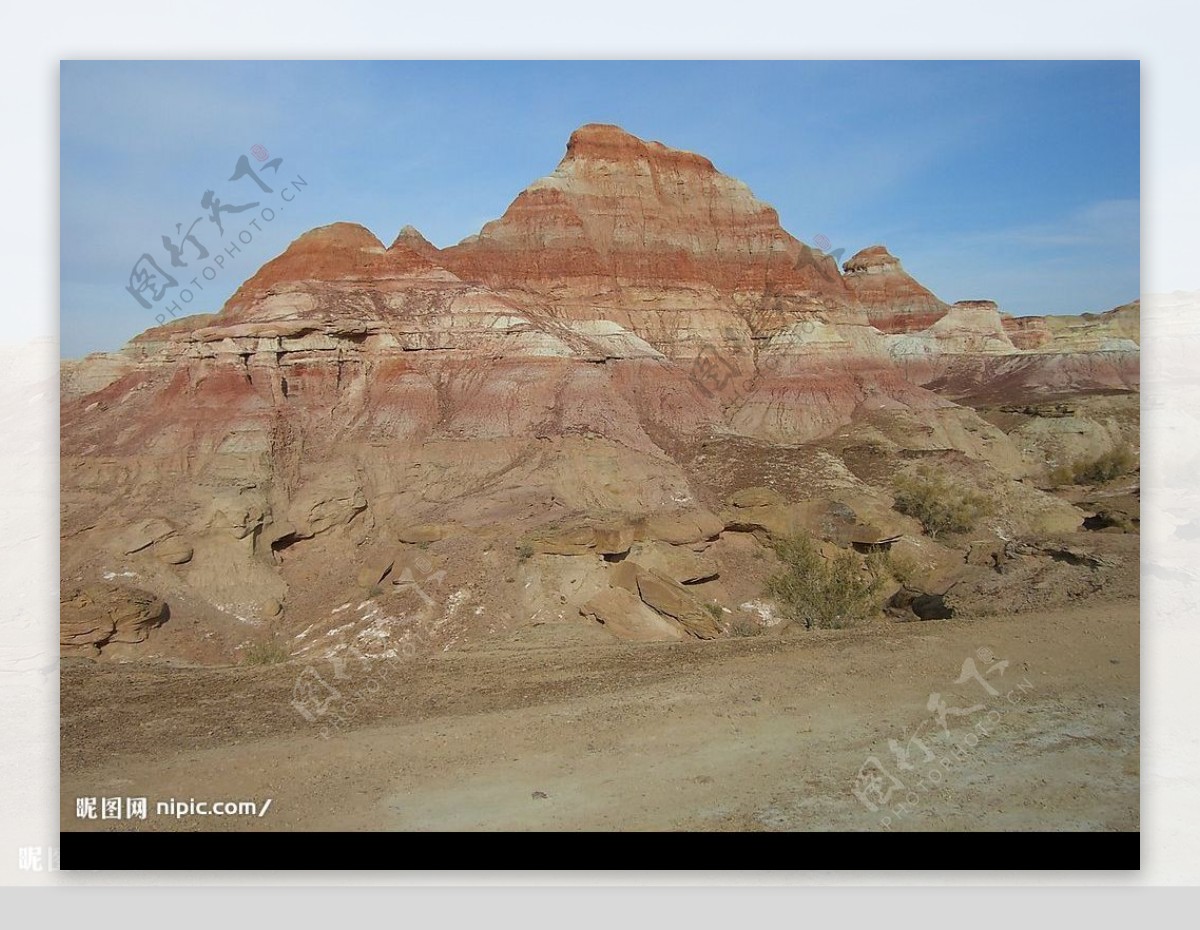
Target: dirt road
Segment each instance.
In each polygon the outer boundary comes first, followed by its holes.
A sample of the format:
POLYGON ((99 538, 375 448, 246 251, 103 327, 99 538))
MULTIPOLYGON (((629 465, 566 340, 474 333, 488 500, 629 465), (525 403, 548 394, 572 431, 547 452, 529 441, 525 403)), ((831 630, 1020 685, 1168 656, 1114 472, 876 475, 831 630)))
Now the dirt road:
POLYGON ((62 823, 64 829, 273 830, 1137 830, 1139 823, 1139 670, 1137 602, 1131 600, 1069 611, 972 622, 885 623, 848 631, 801 632, 707 643, 616 645, 599 628, 548 623, 494 645, 370 667, 286 664, 244 669, 189 669, 65 661, 63 674, 62 823), (167 799, 272 801, 265 816, 170 816, 155 814, 156 802, 167 799), (144 820, 79 820, 76 797, 148 797, 150 815, 144 820), (308 720, 290 703, 295 697, 315 720, 308 720))

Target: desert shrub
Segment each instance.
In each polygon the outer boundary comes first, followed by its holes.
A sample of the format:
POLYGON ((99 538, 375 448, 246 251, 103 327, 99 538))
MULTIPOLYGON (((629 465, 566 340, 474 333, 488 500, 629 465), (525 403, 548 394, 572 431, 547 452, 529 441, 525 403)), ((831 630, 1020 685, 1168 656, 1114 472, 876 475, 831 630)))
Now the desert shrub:
POLYGON ((1076 480, 1092 483, 1102 483, 1129 473, 1137 466, 1137 456, 1127 444, 1121 443, 1094 459, 1075 464, 1076 480))
POLYGON ((714 602, 708 602, 704 604, 704 608, 715 620, 722 620, 724 615, 723 608, 718 604, 714 602))
POLYGON ((290 651, 281 643, 276 640, 249 644, 242 652, 240 664, 253 666, 278 664, 290 660, 290 651))
POLYGON ((527 543, 523 543, 517 546, 517 557, 519 562, 524 562, 531 558, 534 553, 533 546, 527 543))
POLYGON ((1121 442, 1095 458, 1081 458, 1068 463, 1061 463, 1050 470, 1048 474, 1048 482, 1053 488, 1082 483, 1099 484, 1130 473, 1136 469, 1138 464, 1137 455, 1127 443, 1121 442))
POLYGON ((868 566, 872 573, 881 578, 889 576, 905 587, 912 587, 920 570, 917 561, 911 556, 893 551, 872 553, 867 560, 868 566))
POLYGON ((878 607, 876 599, 882 588, 882 578, 874 572, 864 572, 859 558, 852 552, 841 553, 831 561, 826 561, 815 542, 806 536, 794 536, 781 540, 775 547, 777 555, 782 564, 782 570, 767 582, 767 591, 777 601, 784 616, 809 628, 840 628, 869 617, 878 607))
POLYGON ((730 622, 728 628, 728 633, 731 637, 738 638, 745 638, 754 637, 762 635, 765 631, 764 625, 744 616, 735 616, 730 622))
POLYGON ((979 521, 993 511, 992 502, 985 496, 956 486, 942 476, 922 468, 914 475, 904 475, 897 478, 894 484, 895 509, 918 520, 933 539, 943 533, 959 533, 971 531, 979 521))
POLYGON ((1047 479, 1049 486, 1053 488, 1059 488, 1074 484, 1076 482, 1074 465, 1069 463, 1062 463, 1055 466, 1049 471, 1047 479))

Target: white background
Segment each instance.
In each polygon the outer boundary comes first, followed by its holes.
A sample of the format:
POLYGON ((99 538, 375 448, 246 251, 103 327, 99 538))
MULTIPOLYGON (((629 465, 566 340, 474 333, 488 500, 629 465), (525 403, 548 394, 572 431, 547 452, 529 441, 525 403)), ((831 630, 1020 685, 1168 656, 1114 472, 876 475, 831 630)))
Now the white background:
MULTIPOLYGON (((57 599, 58 61, 62 58, 409 58, 413 57, 778 58, 1137 58, 1143 61, 1143 293, 1149 296, 1143 317, 1144 381, 1143 488, 1143 870, 1139 873, 834 873, 823 871, 820 839, 796 836, 791 871, 746 873, 746 880, 800 883, 924 882, 1152 884, 1194 883, 1200 880, 1200 736, 1192 719, 1200 705, 1200 653, 1193 610, 1200 602, 1200 544, 1172 536, 1177 525, 1200 518, 1200 443, 1196 421, 1200 384, 1200 273, 1195 230, 1200 217, 1200 163, 1196 7, 1162 2, 1061 4, 1015 0, 987 8, 962 2, 753 3, 531 2, 433 4, 240 0, 176 4, 94 0, 88 3, 8 4, 3 13, 0 257, 5 271, 0 311, 0 594, 0 883, 317 883, 316 875, 40 874, 17 871, 17 848, 57 842, 57 599)), ((522 925, 589 925, 606 919, 610 906, 631 906, 658 920, 682 921, 684 903, 639 890, 569 898, 562 891, 433 893, 407 890, 399 901, 351 909, 297 888, 266 913, 277 924, 296 906, 325 923, 351 915, 394 923, 474 916, 503 925, 515 914, 522 925)), ((778 919, 894 923, 1026 921, 1061 913, 1064 901, 1044 897, 982 901, 943 888, 902 905, 796 889, 757 892, 754 902, 778 919)), ((107 913, 121 922, 143 916, 188 926, 200 911, 146 887, 107 913)), ((707 925, 748 919, 744 892, 692 892, 688 908, 707 925)), ((661 863, 666 871, 660 877, 708 883, 739 863, 661 863)), ((1127 924, 1142 914, 1142 904, 1109 897, 1098 902, 1106 914, 1127 924)), ((557 872, 557 881, 655 879, 654 874, 557 872)), ((394 883, 388 873, 330 873, 324 882, 394 883)), ((233 915, 257 913, 243 890, 220 906, 233 915)), ((928 844, 917 839, 903 866, 919 867, 928 844)), ((954 840, 965 864, 983 836, 954 840)), ((554 880, 556 873, 507 873, 507 879, 554 880)), ((21 908, 5 917, 46 918, 21 908)), ((877 862, 864 836, 862 861, 877 862)))

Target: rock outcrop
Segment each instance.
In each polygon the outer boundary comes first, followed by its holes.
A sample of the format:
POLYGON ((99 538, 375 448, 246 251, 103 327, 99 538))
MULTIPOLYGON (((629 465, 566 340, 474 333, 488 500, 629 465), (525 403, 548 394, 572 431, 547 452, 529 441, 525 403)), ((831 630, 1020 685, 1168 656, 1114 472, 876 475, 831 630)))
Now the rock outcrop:
MULTIPOLYGON (((503 215, 458 245, 439 250, 409 225, 387 246, 359 224, 338 223, 306 233, 247 280, 220 311, 148 329, 120 351, 63 364, 61 409, 64 578, 121 570, 250 624, 278 617, 331 609, 330 572, 369 589, 378 566, 362 554, 402 546, 453 548, 463 538, 504 541, 533 558, 575 557, 619 562, 639 542, 704 549, 739 521, 769 536, 793 526, 797 514, 757 491, 723 515, 721 497, 697 468, 697 451, 710 441, 750 444, 764 452, 827 441, 861 425, 886 433, 897 448, 946 449, 1019 473, 1022 451, 957 400, 988 392, 1028 395, 1135 389, 1138 375, 1136 306, 1095 317, 1014 320, 989 303, 947 306, 914 280, 881 245, 862 250, 840 272, 832 258, 803 244, 781 228, 777 212, 699 155, 644 141, 614 126, 588 125, 573 133, 558 168, 520 193, 503 215)), ((700 573, 662 555, 637 599, 693 636, 717 635, 717 623, 680 582, 700 573)), ((608 625, 622 605, 610 597, 592 605, 608 625)))
POLYGON ((60 642, 65 654, 97 655, 110 643, 139 643, 146 640, 151 630, 166 620, 168 615, 167 605, 159 598, 146 591, 121 585, 96 583, 63 591, 60 602, 60 642))
POLYGON ((949 308, 930 291, 921 285, 904 270, 899 260, 889 253, 884 245, 874 245, 860 251, 843 264, 846 285, 859 304, 866 310, 869 321, 874 328, 885 333, 908 333, 926 329, 945 316, 949 308))

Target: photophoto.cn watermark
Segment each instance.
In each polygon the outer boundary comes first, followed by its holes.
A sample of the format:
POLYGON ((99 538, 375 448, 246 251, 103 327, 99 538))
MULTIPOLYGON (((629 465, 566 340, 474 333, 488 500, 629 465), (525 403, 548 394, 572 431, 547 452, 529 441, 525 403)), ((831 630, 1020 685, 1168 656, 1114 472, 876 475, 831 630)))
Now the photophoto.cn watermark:
POLYGON ((156 311, 155 321, 161 325, 185 312, 205 286, 214 282, 237 260, 241 252, 303 192, 310 183, 300 174, 289 177, 281 172, 283 157, 273 157, 264 146, 257 144, 249 150, 258 168, 246 154, 239 155, 220 195, 215 189, 205 189, 198 199, 199 206, 204 212, 186 222, 174 223, 174 232, 161 235, 161 250, 144 252, 132 265, 125 290, 143 309, 156 311))
POLYGON ((1027 675, 1017 682, 1014 676, 1004 677, 1011 664, 1008 659, 998 659, 988 647, 981 647, 964 661, 953 685, 977 686, 980 692, 974 700, 961 706, 947 701, 941 692, 931 692, 925 704, 930 715, 900 739, 889 738, 887 742, 889 756, 887 764, 876 755, 867 757, 854 779, 850 792, 871 814, 878 814, 878 827, 888 831, 913 815, 936 792, 945 791, 959 772, 979 758, 978 753, 994 735, 1010 710, 1024 703, 1034 686, 1027 675))
MULTIPOLYGON (((387 692, 386 685, 407 660, 413 658, 421 647, 429 645, 439 624, 435 617, 448 601, 430 594, 444 584, 445 570, 436 570, 428 556, 420 554, 394 578, 389 580, 387 598, 402 597, 406 606, 415 606, 415 610, 405 611, 402 636, 394 646, 370 655, 352 643, 342 643, 321 661, 305 665, 293 683, 290 707, 308 722, 320 725, 319 735, 324 739, 342 731, 387 692)), ((373 598, 360 603, 359 608, 371 605, 373 598)))

